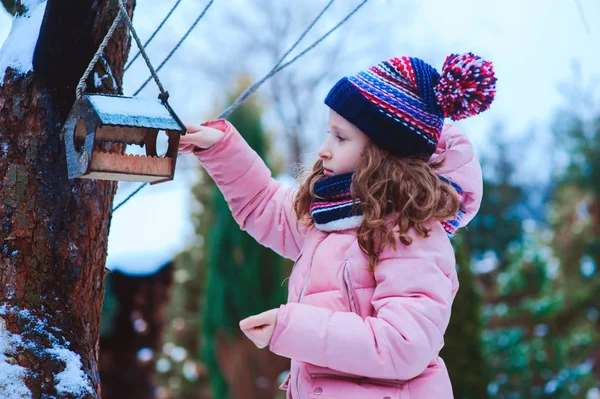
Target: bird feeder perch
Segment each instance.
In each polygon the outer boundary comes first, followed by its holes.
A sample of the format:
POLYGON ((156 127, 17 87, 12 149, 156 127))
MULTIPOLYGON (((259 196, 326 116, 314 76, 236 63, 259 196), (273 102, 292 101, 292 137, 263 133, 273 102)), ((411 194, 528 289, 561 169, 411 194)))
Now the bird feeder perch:
POLYGON ((90 94, 81 96, 75 103, 63 128, 62 135, 65 143, 69 178, 83 178, 105 180, 132 181, 146 182, 153 184, 173 180, 180 136, 185 134, 186 128, 166 101, 113 95, 90 94), (119 143, 129 145, 138 145, 145 148, 146 155, 128 155, 112 151, 109 143, 119 143), (157 153, 157 138, 160 131, 164 131, 168 137, 168 148, 164 156, 159 157, 157 153))

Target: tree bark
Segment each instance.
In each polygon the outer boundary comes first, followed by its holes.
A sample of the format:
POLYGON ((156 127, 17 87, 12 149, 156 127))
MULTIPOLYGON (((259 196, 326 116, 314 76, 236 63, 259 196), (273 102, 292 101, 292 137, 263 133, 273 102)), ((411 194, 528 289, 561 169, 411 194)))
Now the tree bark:
MULTIPOLYGON (((0 339, 9 344, 5 354, 7 363, 24 371, 21 377, 30 393, 21 397, 99 398, 101 394, 97 362, 100 314, 103 299, 107 240, 114 194, 117 187, 114 182, 67 179, 65 151, 59 133, 74 101, 75 86, 117 13, 118 5, 115 1, 91 0, 48 0, 33 60, 33 71, 22 75, 9 67, 0 89, 0 221, 2 229, 0 240, 0 339), (66 377, 77 377, 73 383, 68 383, 66 377)), ((130 46, 128 33, 122 24, 103 53, 120 87, 125 59, 130 46)), ((29 11, 17 1, 17 13, 29 11)), ((10 390, 8 385, 0 388, 0 396, 10 390)), ((129 6, 132 10, 136 0, 129 0, 129 6)))

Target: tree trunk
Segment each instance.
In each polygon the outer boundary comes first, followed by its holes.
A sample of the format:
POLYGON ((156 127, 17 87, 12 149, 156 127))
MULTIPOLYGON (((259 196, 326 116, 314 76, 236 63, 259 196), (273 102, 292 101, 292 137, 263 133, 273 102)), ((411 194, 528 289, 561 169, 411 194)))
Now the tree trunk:
MULTIPOLYGON (((33 60, 33 71, 23 74, 8 67, 4 81, 0 86, 0 222, 2 226, 0 243, 0 364, 7 373, 0 378, 0 397, 29 398, 53 397, 68 398, 97 398, 101 396, 97 361, 98 355, 99 322, 103 297, 107 241, 113 198, 117 185, 113 182, 67 179, 65 151, 59 133, 73 103, 76 84, 118 12, 118 5, 115 1, 92 0, 48 0, 33 60)), ((121 87, 124 62, 130 46, 128 33, 122 24, 103 53, 116 79, 117 87, 121 87)), ((18 2, 17 13, 28 13, 28 8, 18 2)), ((36 5, 36 1, 28 1, 26 6, 36 5)), ((131 10, 136 0, 129 0, 131 10)))
POLYGON ((173 277, 174 263, 170 262, 154 274, 147 276, 130 276, 117 271, 113 272, 108 276, 117 301, 118 310, 111 333, 100 339, 100 371, 102 383, 103 399, 151 399, 155 397, 154 372, 158 355, 162 349, 163 333, 166 320, 165 313, 173 277))

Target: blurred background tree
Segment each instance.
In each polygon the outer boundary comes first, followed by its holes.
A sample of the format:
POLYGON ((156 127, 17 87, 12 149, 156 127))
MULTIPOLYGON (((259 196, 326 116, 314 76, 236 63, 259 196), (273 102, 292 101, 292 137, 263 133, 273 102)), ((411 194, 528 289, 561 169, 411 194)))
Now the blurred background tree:
POLYGON ((168 262, 153 273, 145 275, 130 275, 118 270, 110 272, 106 278, 106 289, 101 319, 99 369, 102 386, 102 399, 119 399, 127 397, 133 399, 146 399, 153 396, 156 389, 154 376, 157 358, 159 358, 163 340, 163 334, 167 318, 165 312, 171 292, 174 266, 172 262, 168 262))
MULTIPOLYGON (((286 302, 287 290, 284 286, 283 259, 269 249, 259 244, 248 234, 240 229, 220 191, 211 181, 211 199, 205 206, 213 209, 213 218, 206 240, 206 258, 207 281, 204 304, 203 327, 205 342, 204 354, 211 376, 215 396, 219 398, 272 398, 277 390, 279 375, 288 368, 289 361, 266 351, 259 350, 239 329, 239 320, 279 306, 286 302)), ((268 143, 261 121, 261 108, 256 97, 252 97, 234 111, 228 119, 239 131, 250 146, 268 163, 268 143)), ((249 82, 248 78, 242 77, 236 83, 236 88, 228 100, 232 102, 249 82)))
POLYGON ((490 398, 591 398, 598 393, 599 336, 598 332, 600 279, 596 271, 599 258, 598 205, 600 182, 600 111, 589 96, 581 90, 570 93, 570 108, 557 114, 553 128, 554 151, 560 152, 567 165, 563 166, 549 162, 542 166, 554 169, 553 179, 549 184, 551 194, 543 220, 526 219, 521 222, 523 240, 512 242, 504 252, 502 267, 498 267, 483 278, 488 288, 485 311, 486 330, 484 334, 486 353, 491 365, 493 378, 489 388, 490 398))
POLYGON ((489 380, 489 367, 483 355, 481 336, 483 328, 483 322, 481 316, 482 298, 477 286, 475 276, 472 269, 472 256, 463 232, 458 232, 453 242, 456 253, 458 275, 460 287, 455 299, 449 325, 444 337, 445 345, 440 354, 446 364, 453 385, 454 397, 458 399, 473 399, 486 397, 489 380))
MULTIPOLYGON (((282 374, 289 369, 289 360, 277 356, 265 350, 259 350, 239 329, 238 323, 243 318, 277 307, 286 301, 287 289, 284 283, 285 274, 290 265, 272 251, 260 245, 239 227, 221 193, 203 169, 199 167, 200 179, 192 190, 196 204, 193 216, 196 234, 193 246, 178 256, 172 305, 169 310, 171 322, 166 334, 166 345, 172 348, 185 348, 194 362, 193 367, 180 362, 180 366, 170 365, 162 370, 160 378, 166 398, 205 398, 211 390, 213 398, 275 398, 282 374), (210 386, 206 385, 203 375, 209 376, 210 386)), ((229 118, 253 149, 264 159, 268 159, 268 141, 261 122, 261 105, 254 95, 232 113, 229 118)), ((249 83, 248 77, 242 76, 236 82, 235 88, 228 100, 233 101, 249 83)))

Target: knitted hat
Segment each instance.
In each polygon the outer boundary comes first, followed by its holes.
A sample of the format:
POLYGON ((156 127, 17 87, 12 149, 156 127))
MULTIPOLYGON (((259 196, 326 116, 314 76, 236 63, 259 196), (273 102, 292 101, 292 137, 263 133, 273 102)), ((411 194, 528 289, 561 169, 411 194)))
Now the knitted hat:
POLYGON ((402 157, 413 156, 431 156, 435 150, 442 131, 445 117, 449 117, 456 121, 479 113, 488 109, 494 99, 496 79, 491 62, 485 60, 471 53, 461 54, 452 54, 446 58, 441 75, 431 66, 418 58, 410 57, 392 58, 355 75, 342 78, 330 91, 325 100, 325 104, 365 133, 379 145, 402 157))

